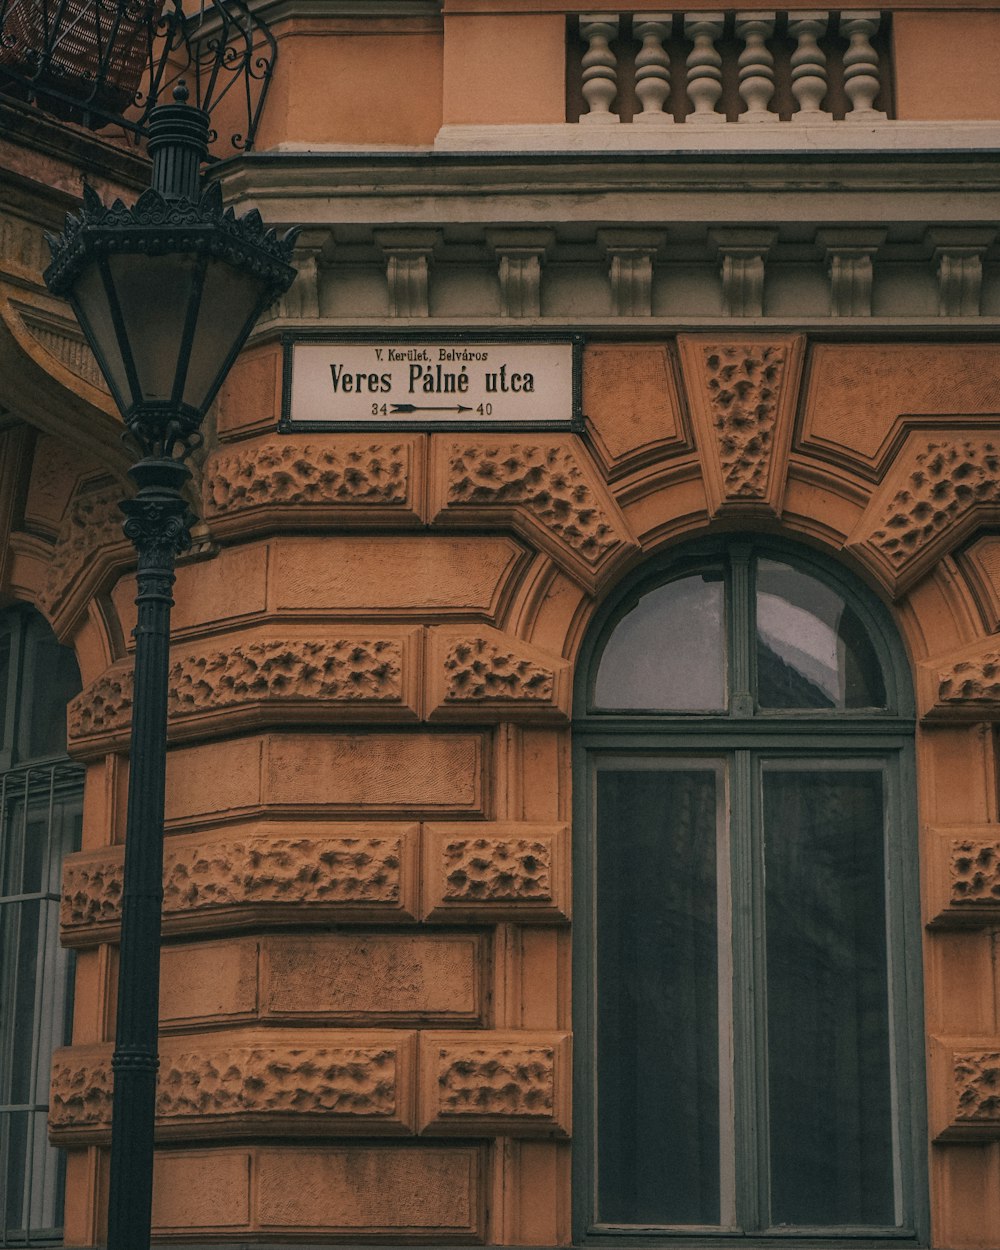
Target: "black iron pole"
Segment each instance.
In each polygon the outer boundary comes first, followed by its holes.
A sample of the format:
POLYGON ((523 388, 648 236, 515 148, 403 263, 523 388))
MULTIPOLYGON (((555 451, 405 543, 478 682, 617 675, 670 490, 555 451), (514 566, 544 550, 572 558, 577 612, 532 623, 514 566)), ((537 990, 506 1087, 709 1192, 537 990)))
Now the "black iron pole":
POLYGON ((122 502, 125 534, 133 541, 138 555, 135 666, 125 853, 116 1042, 113 1060, 114 1088, 108 1222, 108 1250, 147 1250, 150 1242, 158 1030, 158 1007, 170 613, 176 556, 190 544, 188 507, 180 492, 190 473, 184 464, 171 458, 145 458, 129 471, 139 488, 136 498, 122 502))
MULTIPOLYGON (((108 1250, 148 1250, 151 1234, 156 1086, 158 1063, 158 1018, 170 614, 176 557, 190 545, 189 511, 181 491, 191 475, 183 461, 164 454, 146 456, 128 471, 139 489, 136 498, 122 502, 125 535, 134 543, 138 558, 136 642, 115 1048, 112 1062, 114 1079, 108 1217, 108 1250)), ((151 186, 168 200, 197 200, 201 164, 207 155, 208 116, 187 104, 187 89, 175 90, 175 103, 158 107, 151 116, 148 148, 153 160, 151 186)))

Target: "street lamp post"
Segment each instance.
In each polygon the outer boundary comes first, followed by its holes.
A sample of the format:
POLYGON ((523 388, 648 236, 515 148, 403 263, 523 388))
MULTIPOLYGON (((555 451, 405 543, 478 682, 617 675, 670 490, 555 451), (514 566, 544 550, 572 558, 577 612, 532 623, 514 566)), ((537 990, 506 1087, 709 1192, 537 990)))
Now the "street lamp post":
POLYGON ((108 207, 87 187, 82 212, 69 216, 62 236, 48 238, 54 256, 44 278, 54 294, 67 296, 142 458, 128 471, 139 491, 123 503, 124 529, 137 551, 137 617, 118 996, 107 1250, 147 1250, 150 1238, 156 1081, 170 607, 176 557, 189 545, 191 517, 181 491, 191 476, 184 459, 200 444, 202 419, 262 311, 289 286, 295 275, 289 263, 293 235, 278 240, 254 211, 241 218, 223 208, 218 186, 200 194, 200 168, 208 153, 209 115, 188 104, 184 86, 175 89, 174 103, 155 108, 148 122, 153 184, 131 208, 118 201, 108 207))

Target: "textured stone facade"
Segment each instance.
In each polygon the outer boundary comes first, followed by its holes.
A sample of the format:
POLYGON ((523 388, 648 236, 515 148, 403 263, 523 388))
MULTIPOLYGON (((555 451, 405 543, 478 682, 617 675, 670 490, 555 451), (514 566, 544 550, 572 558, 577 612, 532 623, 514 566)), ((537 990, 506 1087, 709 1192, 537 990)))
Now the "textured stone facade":
POLYGON ((916 454, 913 466, 902 485, 887 504, 869 540, 872 547, 897 570, 939 537, 956 532, 955 526, 976 506, 995 505, 1000 499, 1000 454, 991 441, 937 439, 927 441, 924 448, 916 454))
POLYGON ((1000 842, 978 842, 969 840, 953 841, 950 869, 950 901, 952 905, 964 907, 988 906, 995 907, 1000 906, 1000 842))
POLYGON ((624 540, 597 493, 596 486, 584 472, 574 452, 562 446, 516 442, 504 444, 455 444, 450 448, 447 496, 447 506, 454 509, 473 508, 480 509, 517 508, 573 551, 591 568, 599 563, 624 540))
POLYGON ((446 885, 444 895, 446 901, 550 901, 552 897, 550 870, 551 847, 547 842, 527 839, 492 839, 480 837, 459 839, 446 843, 444 848, 446 885))
POLYGON ((225 515, 252 509, 277 506, 298 509, 319 505, 402 505, 407 498, 408 449, 405 444, 381 443, 357 444, 348 448, 284 440, 260 443, 246 449, 227 450, 210 459, 203 482, 208 514, 225 515))
POLYGON ((442 1117, 483 1117, 552 1118, 554 1111, 554 1050, 548 1047, 452 1049, 442 1048, 439 1052, 439 1082, 438 1115, 442 1117))
POLYGON ((552 671, 512 651, 504 650, 493 641, 479 637, 471 637, 453 642, 444 663, 446 674, 446 699, 450 701, 479 700, 546 701, 552 698, 554 679, 552 671))
POLYGON ((786 363, 786 349, 776 346, 725 346, 704 348, 705 385, 708 391, 719 448, 725 495, 737 499, 759 499, 765 496, 770 469, 778 410, 778 398, 786 363))
MULTIPOLYGON (((164 915, 167 923, 185 916, 254 907, 266 912, 312 905, 367 909, 397 908, 401 901, 404 854, 402 837, 338 836, 300 836, 223 837, 211 842, 189 838, 168 840, 164 857, 164 915)), ((123 862, 121 849, 95 853, 86 852, 67 858, 63 880, 61 922, 66 940, 84 940, 95 926, 119 924, 123 862)))

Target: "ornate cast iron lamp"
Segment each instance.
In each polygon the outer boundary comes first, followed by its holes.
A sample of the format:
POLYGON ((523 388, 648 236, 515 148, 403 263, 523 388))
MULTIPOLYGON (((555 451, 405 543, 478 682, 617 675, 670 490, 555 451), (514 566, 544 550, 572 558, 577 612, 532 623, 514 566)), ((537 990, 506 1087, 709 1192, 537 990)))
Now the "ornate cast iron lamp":
POLYGON ((48 237, 54 258, 44 277, 52 292, 68 297, 142 458, 128 471, 139 488, 136 496, 122 503, 125 530, 138 555, 136 648, 116 1038, 108 1238, 108 1250, 146 1250, 150 1239, 158 1022, 158 999, 170 607, 176 556, 189 546, 191 519, 181 490, 191 475, 184 460, 200 443, 203 417, 262 311, 289 287, 295 273, 289 263, 294 232, 279 241, 254 211, 241 218, 223 207, 218 185, 200 194, 200 166, 208 154, 209 114, 188 104, 185 87, 174 89, 175 103, 155 108, 149 122, 149 147, 153 160, 152 185, 131 208, 118 201, 108 208, 87 188, 81 213, 69 216, 62 237, 48 237))

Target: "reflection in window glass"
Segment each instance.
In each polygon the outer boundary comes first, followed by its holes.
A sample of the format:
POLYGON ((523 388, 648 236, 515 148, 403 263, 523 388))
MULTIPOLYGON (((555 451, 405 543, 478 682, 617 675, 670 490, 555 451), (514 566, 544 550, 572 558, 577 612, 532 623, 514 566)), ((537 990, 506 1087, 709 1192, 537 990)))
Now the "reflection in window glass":
POLYGON ((724 584, 720 572, 709 572, 675 580, 646 594, 617 624, 602 654, 594 689, 595 707, 622 709, 654 709, 680 711, 723 710, 726 705, 726 677, 724 611, 724 584))
POLYGON ((766 898, 768 1083, 771 1173, 770 1213, 772 1226, 892 1226, 896 1223, 887 953, 885 932, 882 774, 875 770, 786 770, 767 768, 763 780, 766 898))
POLYGON ((885 706, 885 687, 880 665, 871 642, 859 618, 834 589, 786 564, 762 559, 757 563, 756 592, 758 704, 765 708, 841 709, 885 706))
POLYGON ((729 1107, 730 1097, 720 1098, 720 1024, 719 1019, 720 947, 717 885, 720 779, 713 765, 701 768, 599 770, 597 786, 598 854, 598 1109, 599 1141, 597 1215, 600 1222, 709 1226, 732 1222, 731 1166, 720 1167, 720 1150, 732 1140, 730 1124, 720 1125, 720 1102, 729 1107))

